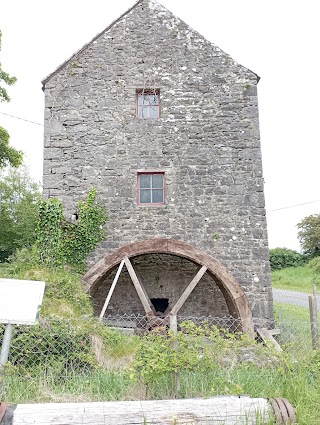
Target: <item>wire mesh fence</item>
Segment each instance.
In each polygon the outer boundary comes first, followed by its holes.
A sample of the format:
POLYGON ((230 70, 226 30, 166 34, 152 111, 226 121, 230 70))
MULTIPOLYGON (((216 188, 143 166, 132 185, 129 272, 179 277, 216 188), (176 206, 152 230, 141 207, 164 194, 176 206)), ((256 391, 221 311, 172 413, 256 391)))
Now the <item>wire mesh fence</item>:
MULTIPOLYGON (((252 380, 263 382, 266 374, 279 374, 288 360, 295 365, 313 354, 310 318, 308 309, 296 310, 289 306, 285 308, 276 304, 275 315, 275 329, 271 331, 274 338, 280 345, 283 351, 279 352, 256 334, 252 337, 241 334, 241 321, 231 317, 177 317, 177 334, 171 334, 169 321, 162 318, 158 323, 142 315, 106 316, 102 322, 95 319, 41 319, 37 325, 31 326, 15 325, 8 360, 2 371, 1 382, 1 399, 15 403, 29 402, 117 400, 212 396, 219 394, 242 394, 252 380)), ((0 324, 0 342, 3 337, 5 326, 0 324)), ((254 327, 259 328, 257 320, 254 327)))

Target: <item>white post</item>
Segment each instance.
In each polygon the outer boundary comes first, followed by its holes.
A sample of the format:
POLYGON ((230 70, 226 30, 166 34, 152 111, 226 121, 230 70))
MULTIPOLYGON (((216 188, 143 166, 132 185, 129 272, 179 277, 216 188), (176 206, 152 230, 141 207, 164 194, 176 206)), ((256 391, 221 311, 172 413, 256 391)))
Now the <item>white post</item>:
POLYGON ((108 294, 101 312, 99 318, 100 321, 102 321, 106 310, 107 308, 113 293, 118 280, 124 264, 125 262, 126 261, 122 260, 115 276, 111 286, 108 294))
POLYGON ((1 349, 0 362, 0 372, 3 370, 4 366, 8 360, 8 358, 10 346, 13 330, 13 325, 9 323, 6 326, 5 330, 1 349))
MULTIPOLYGON (((170 329, 175 338, 177 335, 178 330, 177 319, 177 315, 171 315, 170 313, 169 317, 170 323, 170 329)), ((180 389, 180 375, 179 370, 178 370, 174 372, 174 376, 175 394, 175 398, 178 398, 179 393, 180 389)), ((178 342, 176 339, 172 344, 172 348, 176 351, 179 349, 178 342)))
MULTIPOLYGON (((2 399, 2 398, 4 374, 4 367, 8 360, 10 346, 12 337, 13 329, 13 325, 9 323, 6 326, 4 334, 1 348, 0 361, 0 404, 2 399)), ((1 422, 1 417, 0 420, 1 422)))

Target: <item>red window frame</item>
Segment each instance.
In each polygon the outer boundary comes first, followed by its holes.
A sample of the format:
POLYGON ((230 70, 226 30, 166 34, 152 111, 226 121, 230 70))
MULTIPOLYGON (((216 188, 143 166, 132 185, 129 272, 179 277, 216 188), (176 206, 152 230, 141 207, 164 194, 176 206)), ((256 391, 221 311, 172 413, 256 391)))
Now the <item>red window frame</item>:
POLYGON ((153 89, 147 88, 149 89, 137 89, 136 92, 136 116, 141 119, 156 119, 160 117, 160 89, 153 89), (157 107, 157 116, 151 116, 150 118, 150 110, 152 106, 153 105, 147 104, 144 106, 139 104, 139 97, 144 95, 148 96, 149 95, 153 95, 157 96, 157 102, 154 106, 157 107), (143 113, 141 115, 140 112, 142 108, 142 113, 145 108, 148 112, 148 116, 143 116, 143 113))
POLYGON ((157 172, 138 172, 137 177, 137 202, 138 206, 154 206, 165 205, 166 190, 165 177, 165 172, 159 172, 161 171, 157 172), (155 175, 162 175, 163 177, 163 184, 162 188, 152 187, 152 176, 155 175), (160 188, 163 192, 163 202, 152 202, 152 191, 155 190, 160 190, 160 188), (141 188, 140 185, 140 177, 145 175, 149 175, 151 179, 151 183, 150 188, 141 188), (140 198, 141 190, 150 190, 151 192, 151 202, 149 203, 145 203, 141 202, 141 196, 140 198))

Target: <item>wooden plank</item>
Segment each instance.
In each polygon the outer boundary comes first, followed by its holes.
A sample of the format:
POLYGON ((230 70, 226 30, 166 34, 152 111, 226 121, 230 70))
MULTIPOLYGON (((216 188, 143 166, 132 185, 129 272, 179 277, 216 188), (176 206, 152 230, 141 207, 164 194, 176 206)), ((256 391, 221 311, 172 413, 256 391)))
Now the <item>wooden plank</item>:
POLYGON ((109 292, 107 296, 103 307, 99 317, 99 319, 101 322, 103 318, 113 293, 118 280, 124 264, 124 260, 122 260, 120 264, 118 269, 111 286, 109 292))
POLYGON ((273 337, 271 333, 265 328, 258 328, 257 331, 258 334, 267 345, 271 343, 274 348, 279 352, 281 352, 283 351, 279 344, 277 342, 273 337))
POLYGON ((276 329, 272 329, 270 330, 269 328, 269 331, 272 336, 276 335, 280 335, 281 331, 280 333, 280 328, 274 328, 276 329))
POLYGON ((183 305, 200 280, 207 270, 207 266, 202 266, 201 268, 193 279, 189 284, 175 305, 172 309, 170 313, 172 316, 176 315, 183 305))
POLYGON ((128 257, 125 257, 124 261, 127 269, 132 281, 135 288, 143 306, 147 316, 151 317, 155 317, 155 315, 153 311, 152 304, 147 294, 145 289, 139 280, 136 274, 128 257))

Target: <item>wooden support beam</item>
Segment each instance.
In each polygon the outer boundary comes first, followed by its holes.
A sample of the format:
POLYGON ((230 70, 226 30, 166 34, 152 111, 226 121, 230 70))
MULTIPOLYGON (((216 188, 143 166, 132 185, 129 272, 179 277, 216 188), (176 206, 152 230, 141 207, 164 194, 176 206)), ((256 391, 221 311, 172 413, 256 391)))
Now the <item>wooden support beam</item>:
POLYGON ((258 334, 267 345, 271 343, 274 348, 279 352, 281 352, 283 351, 279 344, 278 343, 273 337, 271 333, 265 328, 258 328, 257 331, 258 334))
POLYGON ((129 274, 135 288, 143 306, 147 316, 151 317, 155 317, 155 316, 152 304, 150 300, 144 287, 139 280, 136 274, 128 257, 125 257, 124 261, 129 274))
POLYGON ((101 312, 99 318, 99 319, 101 322, 103 318, 113 293, 118 280, 124 264, 124 260, 122 260, 120 264, 118 269, 111 286, 108 294, 101 312))
POLYGON ((201 268, 193 279, 189 284, 175 305, 172 309, 170 313, 172 316, 176 315, 183 305, 200 280, 207 270, 207 266, 202 266, 201 268))

